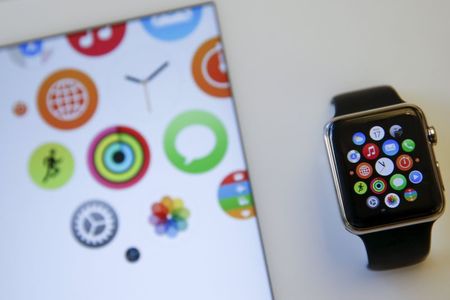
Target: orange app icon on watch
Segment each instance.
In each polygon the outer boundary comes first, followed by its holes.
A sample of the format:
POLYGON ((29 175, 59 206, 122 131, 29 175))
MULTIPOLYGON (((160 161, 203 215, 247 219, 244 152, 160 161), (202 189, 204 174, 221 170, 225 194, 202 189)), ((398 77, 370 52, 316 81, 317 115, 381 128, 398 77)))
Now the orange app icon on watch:
POLYGON ((39 112, 43 119, 50 125, 59 129, 68 130, 77 128, 85 124, 92 116, 96 110, 98 99, 98 95, 96 87, 94 83, 90 77, 81 71, 73 69, 65 69, 56 72, 47 77, 41 85, 39 89, 37 102, 39 112))
POLYGON ((362 179, 366 179, 372 176, 373 172, 373 168, 372 167, 369 163, 363 162, 356 167, 356 173, 358 177, 362 179))
POLYGON ((400 169, 402 171, 407 171, 411 169, 413 165, 413 160, 410 155, 402 154, 404 155, 400 155, 396 160, 396 164, 399 170, 400 169))
POLYGON ((199 47, 194 56, 192 64, 192 72, 196 83, 203 91, 212 96, 224 98, 231 96, 231 87, 228 79, 227 68, 225 61, 222 44, 219 38, 215 37, 205 42, 199 47))

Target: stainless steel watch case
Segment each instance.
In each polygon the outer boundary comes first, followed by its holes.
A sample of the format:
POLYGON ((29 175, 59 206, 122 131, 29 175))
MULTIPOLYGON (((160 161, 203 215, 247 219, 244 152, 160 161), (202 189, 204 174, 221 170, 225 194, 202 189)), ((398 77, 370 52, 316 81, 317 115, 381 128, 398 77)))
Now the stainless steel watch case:
POLYGON ((436 160, 433 147, 437 142, 436 130, 432 126, 428 126, 424 113, 418 106, 407 103, 403 103, 375 109, 368 110, 336 117, 326 124, 324 128, 324 137, 329 161, 339 206, 341 216, 346 229, 354 234, 359 235, 396 228, 433 221, 437 219, 443 214, 445 205, 444 188, 438 162, 436 160), (443 203, 440 210, 428 216, 419 218, 414 218, 395 223, 391 223, 374 227, 364 228, 355 227, 351 225, 346 216, 343 201, 342 184, 342 180, 339 175, 338 168, 336 163, 335 150, 331 141, 332 137, 331 129, 334 122, 341 120, 350 120, 359 117, 382 113, 401 108, 410 108, 418 112, 419 119, 421 120, 422 126, 424 131, 427 136, 427 144, 431 157, 433 173, 439 185, 439 189, 443 203))

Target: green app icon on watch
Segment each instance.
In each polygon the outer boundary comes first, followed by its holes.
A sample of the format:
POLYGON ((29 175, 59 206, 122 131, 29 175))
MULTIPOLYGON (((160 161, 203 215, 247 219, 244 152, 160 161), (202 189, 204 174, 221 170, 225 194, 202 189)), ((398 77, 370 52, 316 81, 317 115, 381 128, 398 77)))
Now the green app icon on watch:
POLYGON ((183 171, 189 173, 203 173, 209 171, 218 165, 222 160, 226 153, 228 145, 228 140, 227 133, 223 124, 218 118, 209 112, 195 110, 182 113, 171 122, 166 130, 164 140, 164 148, 167 156, 174 166, 183 171))

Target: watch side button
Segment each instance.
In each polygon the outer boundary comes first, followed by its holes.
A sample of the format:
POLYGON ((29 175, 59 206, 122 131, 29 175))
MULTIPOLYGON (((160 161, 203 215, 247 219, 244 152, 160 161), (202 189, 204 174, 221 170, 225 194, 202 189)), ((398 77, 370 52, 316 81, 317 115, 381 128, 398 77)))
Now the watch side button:
POLYGON ((434 145, 436 145, 438 140, 437 137, 436 129, 432 126, 429 126, 427 129, 427 134, 429 142, 433 144, 434 145))
POLYGON ((440 163, 436 161, 436 163, 437 171, 440 183, 443 190, 445 191, 445 185, 444 185, 440 169, 439 164, 440 163))

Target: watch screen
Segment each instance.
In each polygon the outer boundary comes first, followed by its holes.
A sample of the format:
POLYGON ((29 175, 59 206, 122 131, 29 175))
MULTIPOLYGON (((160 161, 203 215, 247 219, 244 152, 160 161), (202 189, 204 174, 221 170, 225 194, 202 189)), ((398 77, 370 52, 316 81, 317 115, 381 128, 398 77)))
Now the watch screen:
POLYGON ((441 194, 432 163, 432 155, 427 137, 424 128, 424 122, 416 108, 409 107, 348 119, 337 120, 333 123, 331 136, 341 185, 343 207, 347 220, 353 227, 366 228, 400 222, 410 219, 428 216, 440 210, 442 205, 441 194))

